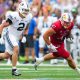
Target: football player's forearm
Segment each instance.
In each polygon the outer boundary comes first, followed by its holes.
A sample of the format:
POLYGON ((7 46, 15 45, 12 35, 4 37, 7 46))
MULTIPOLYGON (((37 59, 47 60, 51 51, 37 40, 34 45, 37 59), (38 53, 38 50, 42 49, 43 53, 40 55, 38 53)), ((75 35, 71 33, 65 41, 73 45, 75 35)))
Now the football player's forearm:
POLYGON ((0 35, 2 32, 3 28, 9 26, 9 23, 5 21, 0 25, 0 35))
POLYGON ((2 24, 2 26, 3 28, 9 26, 11 24, 8 22, 4 21, 2 24))
POLYGON ((2 24, 0 26, 0 34, 2 34, 2 32, 3 28, 4 28, 2 24))
POLYGON ((51 43, 49 39, 51 35, 55 34, 56 32, 51 28, 50 28, 44 33, 43 37, 45 41, 47 44, 48 45, 52 44, 51 43))
POLYGON ((44 36, 43 37, 47 45, 50 45, 51 43, 49 40, 49 36, 48 36, 44 34, 44 36))

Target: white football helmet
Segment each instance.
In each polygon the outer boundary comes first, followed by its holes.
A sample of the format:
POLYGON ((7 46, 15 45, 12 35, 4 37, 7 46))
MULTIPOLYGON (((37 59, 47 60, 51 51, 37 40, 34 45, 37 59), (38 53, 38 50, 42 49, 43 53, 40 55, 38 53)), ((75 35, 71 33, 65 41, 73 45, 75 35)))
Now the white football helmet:
POLYGON ((71 22, 71 18, 69 13, 63 13, 61 16, 61 20, 65 21, 66 22, 71 22))
POLYGON ((30 9, 28 5, 29 4, 25 2, 21 2, 18 7, 18 9, 19 13, 23 15, 25 18, 28 13, 29 13, 30 9))

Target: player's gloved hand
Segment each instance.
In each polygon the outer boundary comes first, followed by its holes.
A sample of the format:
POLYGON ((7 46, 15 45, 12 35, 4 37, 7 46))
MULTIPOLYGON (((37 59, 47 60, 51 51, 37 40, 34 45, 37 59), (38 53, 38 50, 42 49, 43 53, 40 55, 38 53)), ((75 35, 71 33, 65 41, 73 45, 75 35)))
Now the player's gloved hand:
POLYGON ((21 41, 22 43, 26 43, 26 37, 24 35, 21 41))
POLYGON ((74 38, 73 39, 73 35, 71 34, 69 35, 68 35, 66 39, 67 41, 72 43, 74 38))
POLYGON ((52 44, 48 45, 48 47, 49 48, 51 52, 57 52, 57 48, 59 47, 57 47, 52 44))
POLYGON ((68 38, 66 39, 67 41, 72 43, 73 42, 73 38, 68 38))

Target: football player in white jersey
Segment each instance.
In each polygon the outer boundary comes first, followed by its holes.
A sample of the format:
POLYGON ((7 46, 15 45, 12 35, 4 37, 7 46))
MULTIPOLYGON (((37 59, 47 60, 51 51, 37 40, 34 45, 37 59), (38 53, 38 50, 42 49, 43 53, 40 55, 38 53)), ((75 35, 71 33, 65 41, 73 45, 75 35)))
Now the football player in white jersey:
POLYGON ((12 75, 17 76, 21 75, 18 71, 16 67, 16 65, 18 58, 19 48, 18 44, 20 37, 26 28, 28 23, 29 23, 32 17, 32 13, 31 15, 29 11, 30 11, 29 5, 28 7, 28 3, 24 2, 21 2, 18 6, 18 11, 10 12, 12 11, 7 12, 6 15, 6 19, 0 26, 0 34, 1 34, 3 29, 6 27, 7 27, 7 29, 5 39, 5 53, 3 54, 4 53, 0 53, 0 59, 9 58, 12 54, 12 75))

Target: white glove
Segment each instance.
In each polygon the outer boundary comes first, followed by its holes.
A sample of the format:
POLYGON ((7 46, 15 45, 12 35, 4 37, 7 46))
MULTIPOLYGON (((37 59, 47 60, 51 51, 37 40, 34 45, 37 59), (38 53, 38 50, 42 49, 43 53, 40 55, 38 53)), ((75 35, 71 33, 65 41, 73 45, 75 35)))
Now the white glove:
POLYGON ((72 38, 68 38, 66 39, 67 41, 72 43, 73 41, 73 39, 72 38))
POLYGON ((59 47, 55 47, 53 44, 49 44, 51 45, 48 45, 48 49, 49 48, 51 52, 57 52, 57 49, 55 49, 59 47))
POLYGON ((22 43, 26 43, 26 37, 24 35, 21 41, 22 43))

